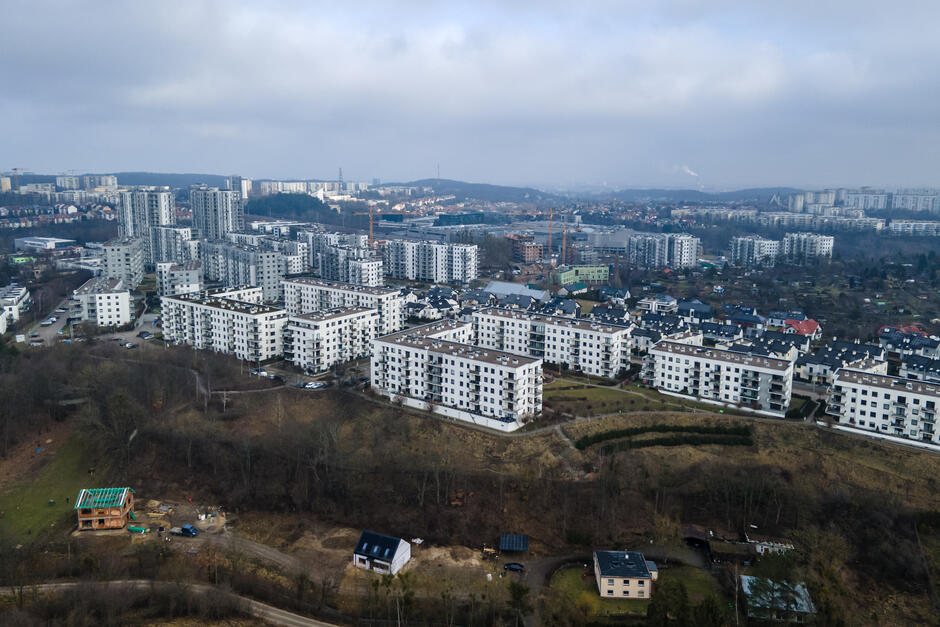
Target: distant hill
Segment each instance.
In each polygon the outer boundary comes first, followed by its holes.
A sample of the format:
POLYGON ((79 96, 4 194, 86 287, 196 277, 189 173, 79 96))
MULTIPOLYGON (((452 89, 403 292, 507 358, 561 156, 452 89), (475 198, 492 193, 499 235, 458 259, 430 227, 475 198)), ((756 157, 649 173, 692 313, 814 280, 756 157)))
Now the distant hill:
POLYGON ((772 187, 770 188, 754 188, 723 192, 706 192, 698 190, 684 189, 627 189, 616 192, 611 196, 615 199, 630 202, 635 202, 647 200, 655 200, 671 202, 696 201, 700 202, 717 201, 743 201, 747 200, 766 201, 777 193, 783 202, 790 193, 801 191, 795 188, 783 187, 772 187))
POLYGON ((364 216, 356 216, 338 213, 331 209, 317 198, 306 194, 294 194, 280 193, 251 199, 246 205, 246 213, 255 216, 285 219, 293 219, 347 226, 361 226, 368 223, 364 216))
POLYGON ((453 194, 458 201, 469 199, 496 202, 502 201, 511 202, 533 202, 559 200, 559 196, 532 188, 505 186, 467 182, 444 179, 423 179, 404 183, 388 183, 381 186, 393 186, 398 185, 433 188, 435 192, 444 195, 453 194))
POLYGON ((228 177, 213 174, 132 172, 117 172, 118 184, 125 185, 168 186, 172 188, 187 188, 191 185, 205 184, 210 186, 221 187, 225 185, 228 177))

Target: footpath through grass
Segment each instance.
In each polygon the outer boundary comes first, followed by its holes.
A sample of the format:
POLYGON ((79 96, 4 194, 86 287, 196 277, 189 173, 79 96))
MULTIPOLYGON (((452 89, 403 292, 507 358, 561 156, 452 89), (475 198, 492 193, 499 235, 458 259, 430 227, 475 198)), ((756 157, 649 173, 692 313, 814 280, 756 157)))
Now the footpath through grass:
POLYGON ((73 435, 66 443, 62 445, 41 470, 34 480, 9 486, 0 493, 0 530, 19 540, 27 540, 38 536, 51 527, 68 520, 75 499, 81 488, 96 487, 94 478, 90 477, 87 472, 89 465, 84 441, 73 435))

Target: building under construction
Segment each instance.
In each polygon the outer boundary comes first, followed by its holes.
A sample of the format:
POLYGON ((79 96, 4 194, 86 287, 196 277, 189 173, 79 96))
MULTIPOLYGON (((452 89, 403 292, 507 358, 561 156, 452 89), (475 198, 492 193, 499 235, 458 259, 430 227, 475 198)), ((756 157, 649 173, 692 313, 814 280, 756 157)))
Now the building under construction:
POLYGON ((128 487, 118 488, 82 489, 76 499, 74 508, 77 513, 79 530, 121 529, 126 527, 129 521, 135 520, 133 511, 134 501, 134 490, 128 487))

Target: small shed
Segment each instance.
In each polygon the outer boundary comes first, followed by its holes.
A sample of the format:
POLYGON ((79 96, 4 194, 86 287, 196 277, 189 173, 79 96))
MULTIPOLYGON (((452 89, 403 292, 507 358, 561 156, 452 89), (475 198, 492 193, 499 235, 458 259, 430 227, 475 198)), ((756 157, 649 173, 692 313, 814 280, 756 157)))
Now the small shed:
POLYGON ((116 488, 82 489, 75 501, 74 509, 77 513, 79 530, 121 529, 127 526, 129 520, 134 520, 133 508, 134 502, 134 490, 128 487, 116 488))
POLYGON ((499 536, 499 548, 500 552, 529 552, 529 538, 527 535, 519 534, 504 534, 499 536))
POLYGON ((363 531, 354 550, 353 560, 354 566, 383 574, 396 574, 411 558, 410 544, 402 539, 369 531, 363 531))

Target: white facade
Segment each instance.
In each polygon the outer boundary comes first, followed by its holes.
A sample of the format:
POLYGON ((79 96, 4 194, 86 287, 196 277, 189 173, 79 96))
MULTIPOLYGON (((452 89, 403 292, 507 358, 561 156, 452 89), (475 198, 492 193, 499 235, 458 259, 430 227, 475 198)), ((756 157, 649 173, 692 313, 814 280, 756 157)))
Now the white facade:
MULTIPOLYGON (((223 291, 197 293, 162 297, 161 302, 164 338, 175 344, 185 344, 198 348, 233 355, 245 361, 258 362, 281 357, 283 353, 283 336, 288 314, 283 310, 256 303, 234 300, 245 291, 235 290, 227 293, 223 291)), ((256 296, 258 292, 247 292, 256 296)))
POLYGON ((424 241, 390 240, 385 243, 384 255, 385 274, 394 278, 435 283, 469 283, 478 277, 479 254, 477 245, 467 244, 453 244, 424 241))
POLYGON ((295 315, 339 308, 361 307, 376 309, 379 315, 378 335, 385 335, 400 330, 404 325, 404 299, 398 290, 340 283, 305 277, 283 280, 283 297, 285 307, 289 314, 295 315))
POLYGON ((787 233, 781 244, 781 254, 789 260, 796 261, 816 258, 825 259, 831 259, 834 245, 834 237, 812 233, 802 233, 787 233))
POLYGON ((141 283, 144 273, 145 253, 142 241, 137 238, 124 238, 109 241, 103 245, 103 275, 107 278, 120 279, 128 289, 134 289, 141 283))
POLYGON ((201 264, 198 260, 181 264, 170 262, 156 263, 156 283, 158 296, 163 296, 183 294, 198 292, 203 290, 203 274, 201 264))
POLYGON ((937 236, 940 236, 940 221, 892 220, 888 226, 889 232, 895 235, 937 236))
POLYGON ((172 262, 180 263, 192 260, 197 258, 196 253, 198 249, 194 240, 192 227, 174 226, 167 226, 152 226, 150 230, 151 244, 151 263, 172 262))
POLYGON ((780 253, 780 241, 772 240, 755 235, 732 237, 730 248, 730 259, 732 264, 748 267, 759 265, 774 265, 780 253))
POLYGON ((827 411, 841 424, 851 428, 920 441, 940 447, 940 432, 936 427, 937 411, 940 404, 940 384, 912 381, 896 377, 848 369, 839 369, 828 396, 827 411))
POLYGON ((130 291, 124 287, 121 279, 93 278, 74 291, 72 297, 73 305, 71 315, 78 318, 84 322, 90 322, 100 327, 114 327, 126 325, 132 321, 130 291))
POLYGON ((192 209, 193 223, 203 237, 210 240, 216 240, 224 238, 227 233, 244 230, 244 212, 243 199, 240 190, 220 190, 216 188, 203 187, 190 189, 190 201, 192 209))
POLYGON ((156 227, 174 225, 176 221, 174 193, 165 188, 141 187, 130 191, 120 192, 118 196, 118 212, 121 236, 142 239, 145 262, 151 264, 157 261, 153 250, 152 229, 156 227))
POLYGON ((371 355, 371 342, 375 339, 379 323, 378 310, 365 308, 340 308, 326 311, 290 316, 285 330, 285 357, 298 367, 313 372, 324 372, 334 365, 371 355))
POLYGON ((935 190, 924 189, 920 190, 908 189, 899 190, 893 194, 891 206, 895 209, 902 209, 914 211, 923 211, 936 213, 940 212, 940 194, 935 190))
POLYGON ((591 375, 613 378, 630 366, 630 353, 633 346, 630 327, 601 323, 583 319, 537 314, 523 311, 494 308, 487 308, 473 313, 477 346, 540 358, 545 362, 584 372, 591 375))
POLYGON ((651 385, 662 392, 695 398, 704 402, 740 407, 775 416, 784 416, 790 404, 794 366, 791 361, 751 355, 672 341, 662 340, 652 347, 648 353, 651 369, 651 385))
POLYGON ((83 177, 83 187, 88 190, 100 188, 104 188, 112 191, 117 189, 118 183, 117 177, 113 175, 87 175, 83 177))
POLYGON ((474 421, 480 418, 504 425, 494 427, 512 431, 542 411, 542 359, 472 346, 473 324, 445 320, 378 338, 373 343, 371 369, 373 390, 390 398, 415 401, 430 409, 464 420, 474 421), (447 409, 456 410, 448 414, 447 409))
POLYGON ((265 301, 278 300, 281 292, 281 281, 284 276, 285 268, 279 252, 250 247, 242 246, 225 242, 207 242, 200 246, 200 255, 206 280, 221 282, 224 286, 253 285, 262 287, 265 301))
POLYGON ((700 239, 688 234, 677 233, 673 234, 651 233, 629 233, 626 237, 624 250, 630 263, 635 266, 647 268, 657 268, 666 267, 678 269, 691 267, 695 265, 701 245, 700 239))
POLYGON ((21 312, 29 308, 32 302, 28 289, 13 283, 0 289, 0 304, 2 304, 2 310, 10 322, 14 322, 19 320, 21 312))

